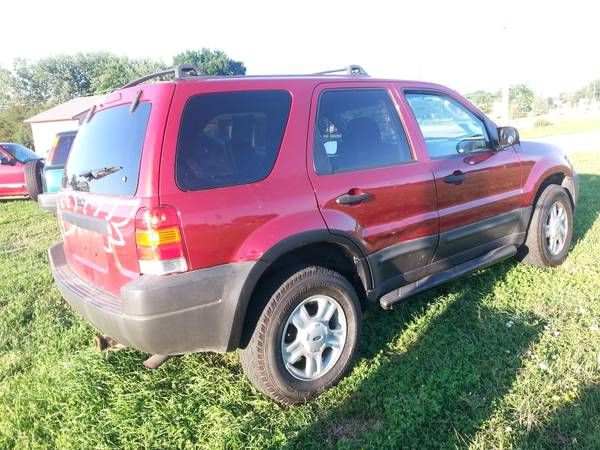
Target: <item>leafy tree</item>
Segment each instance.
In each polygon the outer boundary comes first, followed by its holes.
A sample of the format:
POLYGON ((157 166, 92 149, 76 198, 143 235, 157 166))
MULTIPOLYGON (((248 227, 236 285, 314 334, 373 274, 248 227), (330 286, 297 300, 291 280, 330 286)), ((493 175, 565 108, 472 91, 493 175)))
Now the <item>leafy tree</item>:
POLYGON ((211 50, 203 47, 201 50, 187 50, 174 56, 173 61, 173 65, 184 64, 193 64, 200 68, 203 73, 207 75, 245 75, 247 69, 241 61, 236 61, 230 58, 222 50, 211 50))
POLYGON ((487 91, 479 90, 466 94, 466 98, 469 100, 485 113, 488 114, 492 112, 493 107, 493 103, 500 97, 500 93, 492 93, 487 91))
POLYGON ((5 69, 0 68, 0 110, 1 110, 16 100, 17 94, 15 87, 15 79, 11 72, 5 69))
POLYGON ((509 88, 509 98, 512 118, 524 117, 525 116, 532 111, 535 94, 526 84, 518 84, 509 88))
POLYGON ((15 60, 15 75, 17 88, 23 98, 30 103, 59 103, 77 96, 83 96, 103 93, 116 89, 130 81, 141 76, 164 68, 163 64, 148 60, 133 60, 104 52, 97 53, 81 53, 74 55, 62 55, 45 58, 34 63, 21 59, 15 60))
POLYGON ((44 109, 44 107, 37 107, 20 104, 11 104, 0 111, 0 142, 13 142, 20 143, 32 149, 33 143, 32 131, 30 125, 23 122, 26 119, 34 115, 44 109))
POLYGON ((540 96, 536 96, 534 100, 533 107, 532 107, 534 115, 540 115, 545 114, 549 111, 549 106, 548 102, 546 98, 540 96))

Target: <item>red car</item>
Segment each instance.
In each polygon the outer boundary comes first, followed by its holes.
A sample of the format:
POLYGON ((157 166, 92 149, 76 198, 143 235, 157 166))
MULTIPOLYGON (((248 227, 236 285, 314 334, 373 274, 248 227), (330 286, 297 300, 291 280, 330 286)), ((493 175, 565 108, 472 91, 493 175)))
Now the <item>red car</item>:
POLYGON ((26 169, 35 172, 41 168, 41 158, 29 149, 19 144, 13 143, 0 143, 0 198, 23 198, 28 196, 28 191, 26 183, 25 173, 26 169))
POLYGON ((265 394, 283 403, 304 402, 334 384, 348 371, 357 348, 363 307, 378 306, 386 309, 412 295, 513 256, 539 266, 556 266, 564 260, 570 248, 578 180, 568 157, 552 147, 520 141, 516 128, 499 127, 460 95, 446 87, 430 83, 369 78, 359 66, 350 66, 346 72, 303 76, 205 77, 191 66, 176 67, 174 81, 143 84, 151 75, 110 94, 92 110, 73 145, 58 200, 58 215, 64 240, 49 250, 54 278, 65 299, 97 328, 120 343, 157 355, 176 355, 191 352, 241 350, 241 363, 250 380, 265 394))

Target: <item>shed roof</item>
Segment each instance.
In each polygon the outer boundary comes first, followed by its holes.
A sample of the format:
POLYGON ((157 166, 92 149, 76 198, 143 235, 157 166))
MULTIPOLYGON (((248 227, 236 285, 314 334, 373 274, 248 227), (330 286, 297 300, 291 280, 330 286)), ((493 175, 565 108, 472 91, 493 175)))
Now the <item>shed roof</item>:
POLYGON ((81 115, 89 110, 94 104, 98 103, 103 96, 98 94, 97 96, 77 97, 53 107, 25 120, 24 123, 30 123, 49 122, 71 120, 77 120, 81 115))

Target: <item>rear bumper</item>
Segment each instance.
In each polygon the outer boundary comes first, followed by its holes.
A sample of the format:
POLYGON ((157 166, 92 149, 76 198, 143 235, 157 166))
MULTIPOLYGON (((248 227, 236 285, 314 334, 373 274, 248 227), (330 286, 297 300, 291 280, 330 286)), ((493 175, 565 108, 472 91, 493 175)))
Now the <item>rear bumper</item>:
POLYGON ((38 204, 41 209, 47 212, 51 213, 56 214, 57 210, 57 203, 58 193, 44 193, 38 195, 38 204))
POLYGON ((53 275, 58 288, 65 299, 75 310, 103 333, 123 344, 150 353, 167 355, 203 351, 225 352, 231 349, 231 336, 239 333, 240 324, 235 321, 237 306, 245 280, 255 263, 249 262, 230 264, 185 273, 166 276, 141 276, 122 287, 120 297, 114 296, 96 288, 80 277, 70 268, 66 261, 62 242, 48 249, 53 275))

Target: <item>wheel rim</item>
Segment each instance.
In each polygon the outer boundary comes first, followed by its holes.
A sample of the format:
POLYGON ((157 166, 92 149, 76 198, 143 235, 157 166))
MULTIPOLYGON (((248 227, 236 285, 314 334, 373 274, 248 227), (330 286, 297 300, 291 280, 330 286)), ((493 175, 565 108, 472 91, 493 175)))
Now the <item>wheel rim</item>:
POLYGON ((322 295, 314 295, 302 301, 289 316, 284 327, 281 342, 281 351, 284 364, 288 372, 294 377, 300 380, 307 381, 315 380, 328 372, 337 362, 345 346, 347 331, 347 324, 345 314, 339 303, 330 296, 322 295))
POLYGON ((568 232, 568 219, 565 207, 561 202, 555 202, 552 205, 546 217, 544 224, 544 238, 547 248, 551 255, 555 256, 562 252, 566 244, 568 232))

